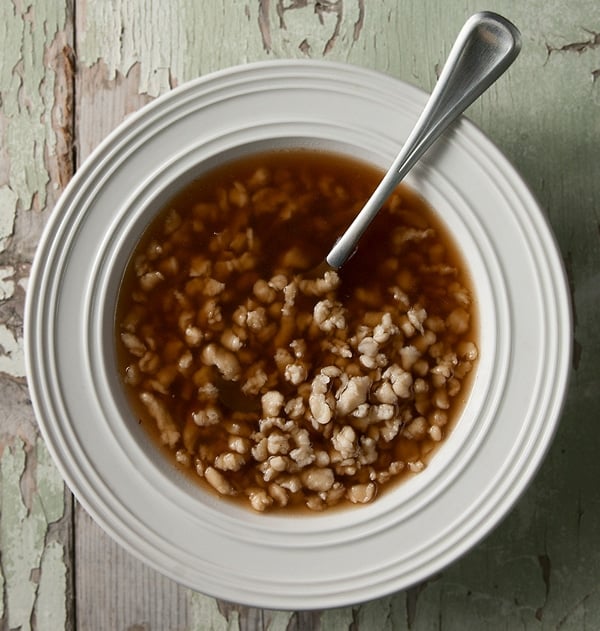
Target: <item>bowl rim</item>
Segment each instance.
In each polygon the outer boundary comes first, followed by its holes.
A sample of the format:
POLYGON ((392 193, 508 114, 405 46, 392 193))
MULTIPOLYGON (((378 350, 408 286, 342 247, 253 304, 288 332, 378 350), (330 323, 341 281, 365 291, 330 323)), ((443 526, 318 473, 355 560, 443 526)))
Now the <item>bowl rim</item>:
MULTIPOLYGON (((214 559, 204 560, 213 573, 212 580, 201 582, 183 566, 181 558, 173 559, 155 529, 142 522, 106 484, 96 461, 90 461, 72 421, 72 395, 60 380, 71 378, 67 364, 53 361, 56 353, 60 354, 61 324, 54 321, 48 326, 48 314, 59 313, 68 287, 47 268, 50 259, 63 271, 94 205, 110 185, 114 158, 125 156, 125 166, 154 134, 167 134, 169 128, 155 121, 168 121, 172 128, 201 111, 263 98, 267 87, 295 95, 300 85, 322 99, 325 81, 337 97, 365 110, 365 102, 390 114, 390 106, 383 103, 391 91, 412 105, 407 124, 425 99, 425 93, 386 75, 340 63, 278 60, 225 69, 180 86, 134 114, 102 142, 70 182, 57 205, 42 238, 32 270, 25 312, 25 357, 34 408, 44 439, 65 480, 89 513, 122 545, 157 569, 184 584, 219 597, 259 606, 286 608, 314 608, 350 604, 406 587, 445 566, 485 536, 516 502, 540 464, 554 434, 566 390, 571 351, 571 316, 564 268, 545 217, 525 184, 500 151, 470 122, 462 118, 448 137, 441 140, 441 155, 425 159, 418 173, 407 180, 421 185, 440 176, 440 163, 446 164, 443 151, 462 156, 467 150, 492 171, 486 174, 488 185, 525 210, 517 218, 527 256, 535 263, 541 295, 550 292, 557 307, 555 315, 546 311, 551 300, 539 301, 538 310, 549 317, 538 323, 546 342, 557 340, 544 350, 549 359, 556 359, 550 387, 546 386, 544 420, 526 410, 529 423, 519 434, 535 457, 529 462, 513 442, 506 460, 519 465, 519 475, 510 489, 491 476, 485 510, 476 511, 462 530, 451 547, 438 546, 434 556, 423 562, 414 561, 424 554, 425 543, 400 560, 382 560, 377 568, 347 568, 343 576, 333 569, 329 576, 274 582, 255 568, 241 572, 218 566, 214 559), (361 105, 354 104, 352 93, 357 84, 370 86, 372 94, 356 96, 361 105), (150 544, 141 547, 131 542, 131 524, 135 521, 135 534, 150 544), (73 235, 66 249, 63 235, 73 235), (83 467, 86 478, 83 487, 80 477, 83 467), (398 572, 402 562, 410 570, 398 572)), ((344 547, 335 537, 335 519, 327 537, 314 530, 292 529, 293 541, 280 537, 269 549, 267 537, 251 538, 249 546, 266 548, 272 559, 265 565, 268 571, 278 555, 294 558, 294 549, 322 554, 331 546, 344 547)), ((492 254, 500 261, 495 279, 505 283, 507 304, 496 313, 496 325, 507 338, 503 349, 505 374, 514 366, 513 329, 518 332, 511 292, 514 273, 507 275, 500 245, 491 233, 492 254)), ((367 552, 372 546, 365 533, 376 533, 382 541, 389 541, 406 521, 395 514, 377 528, 364 519, 363 532, 354 532, 345 543, 363 546, 367 552)), ((95 358, 93 350, 104 330, 96 329, 82 343, 82 354, 95 358)), ((92 284, 85 289, 86 319, 95 311, 98 297, 92 284)), ((330 130, 340 123, 318 113, 300 125, 323 125, 330 130)), ((474 445, 485 444, 494 415, 489 416, 474 445)), ((214 518, 211 528, 224 530, 228 543, 237 532, 214 518)), ((385 144, 380 131, 362 127, 356 136, 372 134, 385 144)), ((264 123, 255 119, 244 128, 254 133, 264 123)), ((494 392, 496 407, 502 405, 503 386, 494 392)), ((226 135, 222 130, 213 136, 217 147, 226 135)), ((280 117, 274 124, 286 127, 286 116, 270 111, 280 117)), ((93 263, 100 271, 102 257, 95 251, 93 263)), ((198 514, 186 526, 186 531, 198 526, 198 514)), ((538 374, 534 385, 541 386, 548 378, 538 374)), ((238 129, 231 129, 234 139, 243 125, 238 114, 238 129)), ((171 163, 182 157, 171 150, 171 163)), ((240 539, 238 546, 251 558, 240 539)), ((107 365, 93 368, 102 373, 107 365)), ((95 406, 104 404, 96 395, 95 406)), ((158 174, 151 170, 147 181, 158 174)), ((101 243, 111 240, 108 232, 101 243)), ((87 323, 82 330, 94 330, 87 323)), ((273 536, 274 525, 266 533, 273 536)), ((455 478, 464 479, 460 470, 455 478)), ((352 136, 348 125, 344 133, 352 136)))
MULTIPOLYGON (((97 402, 106 419, 120 419, 111 425, 117 444, 128 454, 137 449, 136 462, 148 461, 170 480, 170 489, 164 489, 164 494, 174 497, 182 490, 191 498, 191 503, 179 498, 187 511, 207 513, 216 510, 215 527, 223 529, 228 518, 240 521, 251 520, 254 527, 272 540, 283 530, 287 534, 292 531, 298 538, 293 545, 307 545, 302 538, 304 534, 334 530, 337 541, 348 522, 354 523, 356 517, 372 520, 390 507, 379 499, 373 506, 374 511, 363 508, 349 519, 343 508, 311 515, 309 524, 296 513, 278 513, 254 519, 247 510, 224 506, 222 501, 215 508, 212 494, 198 491, 198 486, 183 481, 180 472, 173 468, 165 469, 162 455, 149 443, 146 432, 139 428, 115 371, 114 314, 124 263, 149 221, 185 183, 213 169, 213 163, 224 164, 242 155, 258 155, 269 146, 273 149, 309 149, 353 157, 361 147, 337 141, 333 143, 317 136, 306 137, 286 135, 276 139, 271 129, 263 129, 264 139, 241 145, 236 135, 230 148, 213 153, 210 145, 180 155, 162 170, 154 173, 125 202, 119 214, 120 229, 111 229, 96 261, 88 291, 99 311, 87 315, 96 326, 88 325, 88 347, 97 352, 90 352, 94 380, 103 391, 97 402), (156 458, 148 458, 148 448, 156 458)), ((476 448, 477 440, 469 435, 476 431, 481 436, 482 429, 478 425, 481 407, 489 404, 492 359, 497 353, 496 308, 487 308, 482 315, 485 322, 485 354, 479 372, 477 393, 469 397, 459 431, 454 431, 445 439, 441 456, 436 453, 427 469, 427 475, 420 474, 414 488, 402 482, 395 491, 393 504, 410 502, 417 494, 422 502, 427 500, 423 492, 431 483, 431 477, 440 475, 452 461, 453 476, 459 474, 458 462, 467 440, 471 440, 470 449, 476 448)), ((452 221, 454 233, 460 227, 464 239, 469 238, 469 254, 477 270, 480 293, 487 295, 486 304, 495 304, 493 283, 489 281, 482 250, 484 246, 471 236, 462 218, 456 216, 452 221)), ((498 285, 503 282, 497 269, 495 276, 498 285)), ((441 493, 444 485, 437 484, 435 491, 441 493)), ((480 229, 479 238, 484 240, 485 236, 480 229)), ((505 346, 504 366, 508 350, 505 346)), ((347 507, 354 513, 357 508, 347 507)))

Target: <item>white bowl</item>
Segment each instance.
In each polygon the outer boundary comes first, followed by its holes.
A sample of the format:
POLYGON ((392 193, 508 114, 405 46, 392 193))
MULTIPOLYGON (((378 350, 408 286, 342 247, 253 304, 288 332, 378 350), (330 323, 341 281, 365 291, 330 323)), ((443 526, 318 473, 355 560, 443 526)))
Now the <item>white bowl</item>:
POLYGON ((522 180, 496 147, 472 124, 463 119, 434 147, 406 181, 432 205, 460 243, 474 280, 480 316, 480 358, 471 394, 458 424, 425 470, 368 505, 301 517, 257 514, 220 500, 183 476, 159 453, 132 415, 115 370, 114 307, 123 268, 139 235, 166 199, 198 173, 231 158, 277 147, 307 147, 355 156, 386 169, 425 104, 425 93, 384 75, 346 65, 301 61, 250 64, 209 75, 175 90, 136 113, 104 141, 74 177, 57 206, 38 249, 29 287, 25 326, 27 367, 33 403, 43 436, 65 480, 83 506, 110 535, 146 563, 183 584, 216 597, 261 607, 299 609, 340 606, 378 597, 409 586, 440 570, 484 537, 510 509, 536 471, 554 434, 565 392, 571 351, 571 323, 567 288, 560 258, 544 216, 522 180))

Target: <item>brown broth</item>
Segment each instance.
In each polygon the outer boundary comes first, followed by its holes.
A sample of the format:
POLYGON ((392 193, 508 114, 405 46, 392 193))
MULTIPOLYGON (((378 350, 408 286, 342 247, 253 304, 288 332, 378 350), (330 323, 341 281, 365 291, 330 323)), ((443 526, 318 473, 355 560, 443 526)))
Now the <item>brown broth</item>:
MULTIPOLYGON (((196 325, 209 331, 203 345, 217 339, 258 281, 284 269, 289 276, 311 270, 321 262, 337 238, 357 214, 383 175, 377 169, 347 157, 303 150, 288 150, 256 155, 222 166, 197 179, 175 196, 144 233, 125 272, 117 308, 116 323, 119 368, 135 412, 154 441, 173 459, 183 440, 165 449, 155 418, 139 400, 139 392, 147 391, 161 367, 167 372, 187 348, 181 334, 181 314, 176 291, 192 297, 195 276, 189 276, 195 256, 212 251, 215 260, 231 250, 231 261, 242 251, 236 244, 250 228, 260 253, 251 269, 221 273, 217 264, 212 265, 211 278, 225 286, 218 295, 221 321, 212 324, 202 323, 202 309, 209 299, 204 294, 194 305, 196 325), (149 355, 157 355, 159 368, 153 373, 151 356, 147 372, 141 371, 141 382, 132 384, 126 373, 139 358, 124 347, 120 337, 128 317, 137 309, 145 312, 135 332, 149 355), (159 270, 164 279, 148 291, 140 291, 142 269, 159 270), (253 189, 251 183, 263 169, 270 177, 253 189), (252 201, 240 210, 241 187, 252 201), (149 252, 155 253, 156 266, 149 265, 149 252), (288 252, 294 260, 291 264, 283 264, 288 252), (261 206, 261 196, 271 201, 261 206)), ((455 349, 477 340, 477 316, 472 284, 458 245, 429 205, 406 186, 400 186, 384 207, 361 240, 357 252, 340 271, 341 289, 337 295, 345 308, 347 329, 352 331, 365 322, 376 323, 382 312, 393 309, 390 290, 398 287, 412 305, 423 307, 429 316, 447 322, 457 310, 457 294, 468 296, 469 327, 456 333, 449 325, 440 336, 446 349, 455 349), (427 237, 400 239, 412 229, 427 237)), ((470 389, 472 371, 467 371, 459 381, 459 391, 448 398, 447 421, 440 425, 443 440, 434 440, 428 435, 417 440, 404 437, 401 432, 389 443, 378 439, 378 470, 398 461, 427 464, 460 415, 470 389)), ((191 347, 196 369, 193 375, 176 374, 164 392, 153 393, 164 402, 180 433, 190 431, 190 416, 196 408, 201 375, 214 381, 217 370, 198 361, 201 345, 191 347)), ((239 421, 247 434, 258 429, 258 413, 233 412, 222 405, 223 423, 192 429, 198 449, 213 455, 228 451, 230 436, 225 420, 239 421)), ((259 357, 269 376, 278 370, 273 357, 279 346, 277 334, 266 336, 267 324, 263 339, 252 338, 240 349, 239 356, 259 357)), ((330 349, 310 347, 321 342, 322 332, 307 323, 299 337, 305 339, 312 366, 345 365, 330 349)), ((268 487, 253 465, 243 465, 239 471, 227 471, 227 477, 236 488, 268 487)), ((302 419, 315 452, 330 449, 330 435, 302 419)), ((274 385, 286 401, 298 395, 296 386, 282 379, 274 385)), ((312 297, 299 294, 294 307, 297 313, 313 310, 312 297)), ((290 492, 286 509, 304 507, 305 492, 290 492)), ((354 484, 369 483, 372 467, 362 466, 352 479, 354 484)), ((388 482, 376 484, 378 495, 411 472, 407 467, 388 482)), ((433 414, 435 406, 420 395, 422 413, 412 412, 413 416, 433 414)), ((192 453, 189 466, 176 465, 210 488, 195 472, 192 453)), ((429 346, 423 354, 432 369, 436 361, 429 346)), ((398 415, 416 401, 400 401, 396 407, 398 415)), ((248 502, 243 491, 227 498, 248 502)), ((348 370, 380 375, 353 365, 348 370)), ((406 321, 398 311, 394 322, 406 321)))

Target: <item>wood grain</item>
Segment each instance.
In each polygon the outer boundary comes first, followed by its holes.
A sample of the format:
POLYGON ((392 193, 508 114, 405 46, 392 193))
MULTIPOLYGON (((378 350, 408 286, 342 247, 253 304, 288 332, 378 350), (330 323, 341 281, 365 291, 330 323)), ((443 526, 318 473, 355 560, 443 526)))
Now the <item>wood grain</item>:
POLYGON ((180 83, 226 66, 281 57, 331 59, 374 68, 430 90, 463 19, 482 6, 473 0, 374 0, 224 0, 217 2, 138 0, 7 0, 0 4, 0 437, 0 629, 163 630, 329 630, 600 629, 600 505, 597 488, 600 471, 599 395, 600 333, 596 323, 600 292, 600 181, 598 176, 600 125, 600 17, 596 0, 529 0, 491 0, 485 7, 509 16, 523 31, 523 53, 513 68, 468 113, 500 147, 526 179, 546 212, 564 259, 571 288, 575 321, 575 349, 570 390, 556 439, 536 479, 501 525, 465 557, 413 589, 356 606, 326 611, 269 611, 221 602, 182 587, 143 565, 107 537, 65 490, 38 434, 28 397, 23 363, 22 318, 29 268, 46 218, 73 172, 107 134, 132 112, 180 83))

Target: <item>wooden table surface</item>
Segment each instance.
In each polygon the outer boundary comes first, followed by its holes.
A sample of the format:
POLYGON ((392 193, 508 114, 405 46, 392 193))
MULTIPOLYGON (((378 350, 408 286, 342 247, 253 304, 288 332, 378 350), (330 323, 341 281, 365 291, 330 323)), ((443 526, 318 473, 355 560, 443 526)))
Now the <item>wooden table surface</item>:
POLYGON ((339 630, 600 629, 600 329, 598 322, 600 295, 600 6, 597 0, 490 0, 486 6, 468 0, 0 0, 0 608, 1 630, 151 630, 324 629, 339 630), (39 435, 28 396, 23 357, 22 322, 27 280, 41 230, 69 179, 102 138, 131 112, 182 82, 226 66, 260 60, 294 57, 342 61, 377 69, 430 90, 459 28, 470 13, 485 7, 512 18, 523 32, 523 52, 515 65, 468 113, 502 149, 525 178, 547 212, 566 265, 575 313, 575 343, 570 390, 557 436, 540 472, 514 509, 487 539, 446 570, 411 589, 359 606, 317 612, 268 611, 221 602, 186 589, 148 569, 105 536, 65 488, 39 435))

